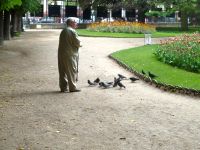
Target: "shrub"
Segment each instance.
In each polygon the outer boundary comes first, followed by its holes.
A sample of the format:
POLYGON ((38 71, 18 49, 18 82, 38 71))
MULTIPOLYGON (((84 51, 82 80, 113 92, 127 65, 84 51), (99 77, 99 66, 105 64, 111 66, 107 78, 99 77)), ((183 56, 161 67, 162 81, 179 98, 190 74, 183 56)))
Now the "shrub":
POLYGON ((161 43, 158 47, 155 53, 155 54, 159 60, 165 63, 182 68, 189 71, 196 72, 200 72, 200 35, 199 33, 195 33, 193 34, 186 34, 173 38, 163 41, 161 41, 161 43))
POLYGON ((125 33, 151 33, 156 31, 155 26, 148 24, 133 22, 117 21, 113 21, 115 22, 96 22, 89 25, 88 25, 87 29, 91 31, 104 32, 108 32, 125 33))
POLYGON ((14 32, 14 36, 19 37, 21 33, 19 32, 14 32))

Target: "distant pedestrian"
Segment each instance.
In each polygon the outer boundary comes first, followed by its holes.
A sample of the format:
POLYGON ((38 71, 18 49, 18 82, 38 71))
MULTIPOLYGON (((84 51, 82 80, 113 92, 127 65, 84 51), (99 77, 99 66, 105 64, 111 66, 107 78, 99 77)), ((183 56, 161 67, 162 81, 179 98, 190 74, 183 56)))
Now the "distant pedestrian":
POLYGON ((78 80, 78 69, 79 53, 80 41, 78 37, 77 32, 74 30, 77 28, 77 24, 74 19, 69 18, 71 19, 67 19, 66 24, 67 26, 61 31, 59 39, 58 54, 58 59, 59 79, 59 84, 61 92, 65 92, 69 87, 69 92, 77 92, 81 91, 81 90, 77 88, 76 83, 78 80))

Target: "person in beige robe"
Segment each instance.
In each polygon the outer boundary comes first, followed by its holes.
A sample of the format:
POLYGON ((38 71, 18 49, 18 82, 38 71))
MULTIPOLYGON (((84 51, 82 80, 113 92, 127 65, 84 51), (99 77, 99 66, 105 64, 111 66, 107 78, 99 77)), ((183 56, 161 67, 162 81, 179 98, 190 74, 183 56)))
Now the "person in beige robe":
POLYGON ((76 32, 75 29, 77 27, 77 23, 72 19, 67 19, 66 23, 67 27, 66 27, 61 31, 59 39, 58 54, 58 60, 59 80, 59 84, 61 92, 64 92, 68 90, 69 87, 69 92, 78 92, 81 90, 76 88, 76 83, 78 80, 78 69, 79 53, 80 41, 76 32))

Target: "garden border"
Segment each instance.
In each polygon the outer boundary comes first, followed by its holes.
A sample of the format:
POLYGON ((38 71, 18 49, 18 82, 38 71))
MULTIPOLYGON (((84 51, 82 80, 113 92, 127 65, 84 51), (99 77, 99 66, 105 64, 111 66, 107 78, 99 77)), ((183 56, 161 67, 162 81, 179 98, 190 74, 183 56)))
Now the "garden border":
POLYGON ((200 97, 200 90, 186 88, 178 86, 174 86, 172 85, 166 84, 159 82, 158 81, 145 76, 142 74, 133 69, 132 69, 122 62, 112 56, 112 55, 111 53, 108 57, 115 61, 118 64, 127 70, 133 73, 141 79, 146 82, 162 90, 174 93, 178 93, 188 95, 200 97))

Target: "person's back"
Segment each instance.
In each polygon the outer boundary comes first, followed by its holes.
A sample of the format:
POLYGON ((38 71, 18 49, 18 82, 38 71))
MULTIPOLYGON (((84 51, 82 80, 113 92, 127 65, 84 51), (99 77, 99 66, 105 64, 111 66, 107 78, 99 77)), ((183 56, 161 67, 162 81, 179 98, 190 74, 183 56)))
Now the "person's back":
POLYGON ((74 36, 75 36, 77 35, 73 35, 75 31, 72 28, 68 27, 64 29, 61 32, 59 40, 59 52, 66 56, 66 55, 70 56, 75 55, 77 55, 78 51, 78 48, 80 47, 77 47, 74 41, 74 36))
POLYGON ((70 20, 67 20, 67 28, 65 28, 61 31, 59 39, 58 55, 58 59, 59 79, 59 83, 61 91, 61 92, 65 92, 67 90, 67 86, 69 86, 69 91, 72 92, 76 92, 80 91, 80 90, 76 88, 76 84, 78 77, 78 66, 79 56, 78 52, 80 45, 80 41, 76 32, 74 29, 76 28, 76 22, 72 20, 68 19, 70 20))

